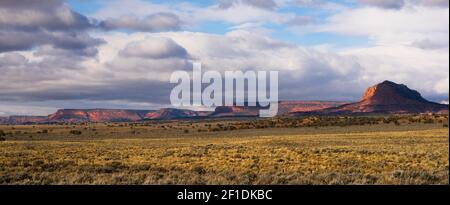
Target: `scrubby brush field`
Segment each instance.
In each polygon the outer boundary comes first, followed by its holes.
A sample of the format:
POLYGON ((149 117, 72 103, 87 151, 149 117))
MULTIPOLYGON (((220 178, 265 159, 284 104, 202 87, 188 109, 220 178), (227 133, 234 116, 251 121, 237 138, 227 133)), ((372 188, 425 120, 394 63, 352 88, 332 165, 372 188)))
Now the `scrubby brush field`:
POLYGON ((448 116, 404 116, 392 118, 369 117, 362 120, 356 117, 324 119, 311 117, 290 119, 258 120, 172 121, 168 122, 114 123, 41 125, 0 125, 2 140, 0 144, 0 184, 449 184, 449 141, 448 116))

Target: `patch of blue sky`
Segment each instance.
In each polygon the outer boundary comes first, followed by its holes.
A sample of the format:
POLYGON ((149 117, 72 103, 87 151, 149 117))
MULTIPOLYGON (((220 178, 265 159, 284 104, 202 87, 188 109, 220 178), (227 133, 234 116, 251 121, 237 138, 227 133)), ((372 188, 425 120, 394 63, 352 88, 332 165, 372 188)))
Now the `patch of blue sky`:
MULTIPOLYGON (((112 2, 109 0, 65 0, 66 3, 74 10, 82 14, 86 15, 94 13, 100 9, 102 8, 102 6, 112 2)), ((214 0, 198 0, 194 1, 178 0, 143 0, 143 1, 155 4, 176 5, 185 3, 190 4, 194 6, 201 7, 206 7, 214 4, 218 1, 214 0)))
MULTIPOLYGON (((370 46, 372 44, 367 37, 346 36, 332 33, 312 33, 298 34, 289 29, 288 25, 266 23, 260 26, 262 26, 271 30, 273 38, 287 42, 289 42, 304 46, 310 46, 326 44, 332 45, 337 48, 356 47, 370 46)), ((301 7, 291 6, 278 9, 277 12, 286 13, 293 13, 300 15, 311 16, 315 18, 315 23, 319 23, 325 21, 325 19, 336 12, 336 10, 319 8, 320 7, 301 7)), ((220 21, 204 21, 190 28, 182 29, 197 32, 201 32, 215 34, 224 34, 230 31, 233 26, 235 25, 220 21)), ((96 12, 109 2, 105 0, 66 0, 66 3, 73 9, 81 14, 88 15, 96 12)), ((180 3, 188 3, 194 5, 194 6, 205 7, 215 4, 217 0, 182 1, 184 0, 150 0, 151 3, 172 5, 180 3)), ((345 5, 347 7, 351 7, 355 6, 353 1, 346 0, 340 1, 334 0, 333 3, 345 5)), ((123 29, 118 32, 132 33, 133 31, 123 29)))
POLYGON ((69 7, 75 11, 80 13, 84 15, 88 15, 94 13, 103 7, 104 4, 108 3, 108 1, 102 0, 67 0, 65 1, 69 6, 69 7))
POLYGON ((337 11, 333 10, 327 10, 315 8, 292 7, 291 7, 288 7, 281 9, 277 12, 284 13, 291 13, 295 14, 299 16, 307 16, 312 17, 315 21, 320 22, 324 21, 325 19, 334 14, 338 13, 337 11))
POLYGON ((323 1, 324 3, 322 4, 306 6, 298 6, 294 5, 283 7, 278 9, 277 12, 284 13, 294 13, 298 15, 305 16, 310 16, 316 18, 316 20, 321 21, 334 14, 338 13, 342 11, 342 9, 350 9, 356 7, 357 5, 354 1, 350 0, 333 0, 331 1, 323 1))
POLYGON ((230 31, 230 27, 234 26, 233 25, 220 21, 204 21, 206 22, 202 22, 198 25, 195 25, 192 29, 192 31, 199 32, 209 33, 214 34, 224 34, 230 31))

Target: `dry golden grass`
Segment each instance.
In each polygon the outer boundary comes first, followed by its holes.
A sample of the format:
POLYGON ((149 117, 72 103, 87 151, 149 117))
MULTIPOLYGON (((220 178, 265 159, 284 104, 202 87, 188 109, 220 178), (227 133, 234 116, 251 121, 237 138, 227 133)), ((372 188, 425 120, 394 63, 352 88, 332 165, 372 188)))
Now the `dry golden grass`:
POLYGON ((81 129, 83 126, 69 127, 61 125, 19 126, 14 127, 8 126, 0 127, 7 132, 22 130, 20 135, 6 137, 6 141, 0 142, 0 184, 449 184, 449 130, 440 124, 370 125, 345 127, 251 129, 238 131, 195 132, 204 122, 185 125, 181 123, 166 123, 173 128, 161 128, 160 124, 131 129, 138 129, 138 133, 125 126, 89 125, 90 129, 81 129), (70 130, 82 130, 82 135, 70 134, 70 130), (48 133, 37 134, 36 130, 48 129, 48 133), (27 137, 31 133, 35 133, 32 138, 27 137))

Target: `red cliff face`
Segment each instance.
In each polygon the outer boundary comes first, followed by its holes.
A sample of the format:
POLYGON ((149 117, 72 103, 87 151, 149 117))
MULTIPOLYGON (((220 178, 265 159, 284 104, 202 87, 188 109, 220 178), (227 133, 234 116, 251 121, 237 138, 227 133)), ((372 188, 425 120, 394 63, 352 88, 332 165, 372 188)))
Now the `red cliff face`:
POLYGON ((395 104, 415 104, 430 103, 422 97, 419 92, 410 89, 406 86, 402 84, 397 84, 390 81, 385 81, 369 88, 366 91, 363 95, 360 102, 363 104, 371 105, 386 104, 394 105, 395 104))
POLYGON ((256 107, 235 106, 218 106, 220 107, 216 107, 215 111, 209 116, 212 117, 254 117, 258 116, 259 112, 259 109, 256 107))
POLYGON ((397 84, 390 81, 385 81, 369 88, 368 88, 361 98, 361 100, 356 103, 352 103, 335 108, 322 110, 325 113, 384 113, 390 114, 411 113, 448 113, 448 105, 444 105, 428 101, 421 96, 419 92, 413 90, 402 84, 397 84))
POLYGON ((167 108, 163 109, 161 109, 157 111, 147 113, 144 117, 146 118, 144 119, 159 120, 163 120, 180 119, 184 118, 201 117, 207 116, 209 113, 207 112, 195 111, 179 109, 167 108))
POLYGON ((148 119, 155 120, 164 120, 177 119, 197 117, 202 117, 207 116, 210 112, 195 111, 179 109, 166 108, 155 111, 147 110, 132 110, 110 109, 65 109, 59 110, 55 113, 48 116, 48 121, 53 122, 107 122, 130 121, 136 121, 148 119))
MULTIPOLYGON (((278 107, 278 116, 280 116, 292 113, 304 112, 308 112, 320 110, 328 108, 340 106, 340 105, 347 104, 347 102, 327 101, 280 101, 278 107)), ((254 117, 259 116, 259 109, 265 109, 263 108, 255 107, 233 106, 221 106, 216 108, 214 112, 211 115, 211 117, 226 117, 243 116, 254 117)))
POLYGON ((62 109, 53 114, 48 116, 48 120, 52 122, 101 122, 124 121, 137 121, 143 119, 143 116, 150 111, 141 110, 137 110, 103 109, 62 109))
POLYGON ((310 112, 324 109, 337 107, 348 103, 349 102, 329 101, 281 101, 279 105, 279 115, 290 114, 288 113, 306 112, 310 112))

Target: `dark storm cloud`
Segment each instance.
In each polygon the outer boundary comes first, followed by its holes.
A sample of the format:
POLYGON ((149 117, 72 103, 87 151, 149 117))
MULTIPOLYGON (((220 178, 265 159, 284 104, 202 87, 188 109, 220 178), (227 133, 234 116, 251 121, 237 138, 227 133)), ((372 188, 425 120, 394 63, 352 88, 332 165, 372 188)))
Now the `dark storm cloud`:
POLYGON ((52 46, 47 46, 43 45, 45 46, 41 46, 33 53, 35 57, 36 56, 43 56, 52 57, 50 56, 59 57, 63 56, 68 57, 93 57, 97 55, 98 54, 98 50, 96 48, 92 47, 88 47, 81 49, 74 49, 70 50, 58 48, 56 48, 52 46))
MULTIPOLYGON (((73 51, 75 55, 93 56, 97 53, 95 47, 104 42, 100 39, 93 38, 86 32, 90 29, 96 29, 98 28, 108 30, 124 29, 128 30, 152 32, 179 30, 182 24, 182 22, 178 16, 170 13, 159 13, 153 14, 141 19, 134 17, 123 17, 115 19, 109 19, 99 22, 88 18, 72 10, 61 0, 49 0, 45 1, 25 0, 20 1, 10 0, 0 1, 0 52, 17 51, 29 50, 37 47, 51 45, 57 50, 66 49, 64 50, 73 51)), ((40 52, 41 54, 46 53, 50 54, 56 51, 49 52, 46 48, 47 52, 40 52)), ((59 51, 55 53, 63 53, 59 51)))
POLYGON ((41 56, 43 59, 37 62, 28 60, 27 58, 20 54, 13 52, 3 54, 0 58, 0 79, 1 85, 0 90, 2 91, 11 92, 23 90, 27 90, 46 89, 47 86, 43 86, 38 83, 53 81, 62 80, 70 76, 70 73, 82 70, 82 67, 78 64, 81 60, 79 56, 68 55, 66 56, 62 55, 56 56, 41 56))
POLYGON ((6 8, 31 8, 29 7, 36 8, 42 8, 40 9, 47 8, 51 8, 60 5, 62 5, 63 2, 60 0, 47 0, 43 1, 29 0, 4 0, 0 1, 0 6, 6 8))
POLYGON ((50 1, 16 1, 7 0, 0 3, 0 25, 3 29, 26 30, 32 31, 37 29, 54 30, 76 30, 85 29, 91 27, 92 25, 87 17, 73 11, 62 3, 64 2, 54 0, 50 1), (35 3, 39 2, 39 4, 35 3))
POLYGON ((50 0, 44 1, 24 0, 19 1, 7 0, 2 0, 0 3, 0 52, 27 50, 44 45, 50 45, 57 49, 73 50, 74 54, 81 53, 85 55, 97 53, 93 49, 104 41, 92 37, 87 34, 87 29, 96 27, 88 18, 72 10, 68 7, 60 0, 50 0))
MULTIPOLYGON (((129 78, 123 77, 117 69, 112 68, 111 72, 95 74, 96 81, 87 76, 88 68, 84 68, 77 63, 77 58, 61 55, 57 57, 44 57, 42 61, 36 62, 30 61, 22 55, 17 53, 12 52, 0 55, 0 82, 2 82, 0 88, 0 98, 2 102, 41 102, 50 100, 57 101, 71 101, 75 100, 96 101, 120 100, 132 102, 155 103, 168 103, 170 90, 174 85, 167 81, 151 80, 144 78, 129 78)), ((123 71, 126 72, 140 72, 131 68, 123 71)), ((164 64, 164 62, 158 61, 157 64, 164 64)), ((148 73, 148 71, 142 71, 142 73, 148 73)), ((156 70, 152 72, 156 74, 156 70)))
POLYGON ((29 91, 25 90, 21 90, 8 92, 7 90, 0 91, 0 98, 4 101, 13 101, 24 102, 26 101, 35 102, 51 100, 76 100, 97 101, 120 100, 134 102, 170 104, 169 95, 174 85, 168 82, 143 80, 141 81, 116 80, 109 82, 105 82, 100 85, 67 85, 53 86, 46 89, 29 91))
POLYGON ((79 62, 86 62, 82 55, 94 55, 97 50, 82 49, 88 54, 80 53, 73 55, 74 50, 59 49, 49 45, 43 45, 33 52, 34 56, 43 57, 38 61, 32 61, 17 52, 8 52, 0 55, 0 81, 2 85, 0 89, 0 100, 12 102, 41 102, 49 100, 58 101, 120 101, 136 103, 169 103, 170 90, 174 85, 164 79, 174 70, 191 70, 193 66, 189 62, 189 57, 185 49, 169 38, 149 37, 144 40, 130 43, 124 46, 119 55, 111 61, 103 63, 106 69, 90 73, 91 69, 98 69, 98 67, 85 67, 79 62))
POLYGON ((45 45, 50 45, 58 49, 62 49, 69 50, 74 52, 74 54, 79 53, 85 53, 83 54, 92 53, 96 53, 96 51, 92 52, 85 52, 89 50, 96 49, 95 47, 105 42, 100 39, 93 38, 84 32, 74 32, 76 31, 68 32, 51 32, 39 30, 38 31, 30 32, 7 30, 8 31, 0 30, 0 52, 17 51, 28 50, 37 47, 45 45))
POLYGON ((218 2, 220 8, 227 9, 235 5, 236 4, 240 3, 256 7, 257 8, 271 10, 277 8, 277 4, 272 0, 219 0, 218 2))
POLYGON ((123 29, 135 31, 155 32, 179 30, 182 24, 182 22, 178 16, 174 14, 170 13, 157 13, 148 16, 144 18, 139 18, 131 16, 125 16, 118 18, 114 18, 105 20, 101 22, 99 26, 104 29, 108 30, 123 29))

